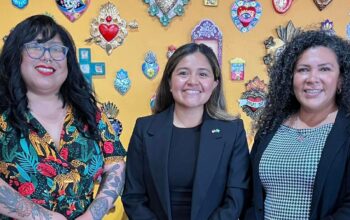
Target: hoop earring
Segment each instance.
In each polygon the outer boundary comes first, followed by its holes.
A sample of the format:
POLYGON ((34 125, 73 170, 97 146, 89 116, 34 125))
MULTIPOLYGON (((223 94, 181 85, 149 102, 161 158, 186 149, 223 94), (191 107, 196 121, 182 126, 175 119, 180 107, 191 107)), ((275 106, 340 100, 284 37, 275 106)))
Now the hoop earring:
POLYGON ((338 95, 341 94, 342 90, 341 88, 337 88, 336 92, 338 95))

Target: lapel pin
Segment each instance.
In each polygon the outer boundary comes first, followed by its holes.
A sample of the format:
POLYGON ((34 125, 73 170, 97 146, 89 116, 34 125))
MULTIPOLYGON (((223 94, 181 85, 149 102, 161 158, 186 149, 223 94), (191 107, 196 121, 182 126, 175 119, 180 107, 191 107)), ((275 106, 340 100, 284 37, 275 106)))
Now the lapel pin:
POLYGON ((220 133, 220 129, 213 129, 211 132, 214 134, 215 133, 220 133))

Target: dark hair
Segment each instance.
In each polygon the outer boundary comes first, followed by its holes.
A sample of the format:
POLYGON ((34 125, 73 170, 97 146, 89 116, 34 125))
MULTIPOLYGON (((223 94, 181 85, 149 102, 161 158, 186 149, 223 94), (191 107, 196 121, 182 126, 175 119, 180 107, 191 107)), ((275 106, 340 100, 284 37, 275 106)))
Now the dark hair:
POLYGON ((294 37, 290 42, 286 44, 282 52, 272 67, 270 73, 270 78, 268 94, 266 100, 266 106, 257 122, 255 127, 263 134, 275 130, 290 116, 298 111, 300 107, 300 104, 296 98, 293 91, 293 75, 295 66, 299 58, 305 50, 320 46, 326 47, 332 50, 336 55, 340 70, 340 76, 342 81, 340 94, 336 94, 336 104, 349 112, 350 106, 350 96, 349 92, 350 86, 350 44, 345 40, 326 31, 320 30, 306 30, 308 31, 303 31, 294 37))
POLYGON ((155 105, 153 109, 152 108, 154 114, 159 113, 163 111, 172 105, 174 101, 172 94, 170 91, 170 82, 172 74, 179 62, 185 57, 196 52, 199 52, 204 55, 207 59, 212 69, 214 76, 214 80, 219 82, 216 87, 213 91, 208 101, 205 105, 205 108, 208 114, 213 118, 224 120, 231 120, 235 118, 226 112, 226 104, 222 86, 222 78, 220 66, 216 56, 212 49, 204 44, 189 43, 179 47, 169 59, 167 63, 160 83, 158 87, 155 101, 155 105))
POLYGON ((63 101, 63 107, 67 104, 72 106, 73 113, 82 124, 77 128, 82 131, 85 123, 89 127, 88 134, 98 139, 97 130, 96 114, 99 112, 97 105, 95 94, 90 86, 85 79, 77 60, 74 42, 71 36, 65 28, 55 22, 51 17, 44 15, 34 15, 17 24, 15 28, 11 31, 6 40, 2 49, 0 56, 0 114, 8 110, 8 122, 19 132, 27 133, 28 126, 25 115, 28 110, 27 88, 21 76, 22 53, 25 43, 33 41, 40 33, 42 37, 38 42, 45 42, 53 38, 58 35, 65 46, 69 48, 67 55, 67 59, 68 73, 67 78, 60 89, 60 95, 63 101))

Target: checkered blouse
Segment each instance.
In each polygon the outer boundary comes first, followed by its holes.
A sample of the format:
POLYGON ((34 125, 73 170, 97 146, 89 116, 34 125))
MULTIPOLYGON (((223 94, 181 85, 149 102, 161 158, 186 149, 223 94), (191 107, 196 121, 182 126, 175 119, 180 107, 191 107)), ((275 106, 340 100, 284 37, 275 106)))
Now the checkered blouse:
POLYGON ((321 154, 327 137, 333 125, 334 124, 327 124, 317 128, 301 129, 292 128, 282 125, 278 130, 267 147, 262 156, 259 166, 259 173, 262 184, 266 193, 266 198, 264 204, 265 214, 264 218, 267 220, 296 220, 309 219, 311 201, 312 197, 314 182, 321 154))

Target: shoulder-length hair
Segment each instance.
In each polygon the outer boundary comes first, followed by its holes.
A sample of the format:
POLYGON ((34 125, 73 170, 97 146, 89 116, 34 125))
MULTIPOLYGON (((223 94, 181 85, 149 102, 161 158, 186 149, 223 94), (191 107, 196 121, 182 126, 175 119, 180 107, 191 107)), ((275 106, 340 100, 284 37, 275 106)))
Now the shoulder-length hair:
POLYGON ((208 114, 213 118, 223 120, 232 120, 236 118, 232 116, 227 113, 226 104, 222 86, 222 78, 220 66, 216 56, 212 49, 204 44, 188 43, 178 48, 174 53, 169 59, 167 63, 160 83, 158 87, 155 101, 155 105, 152 110, 154 114, 162 112, 173 104, 174 104, 174 100, 171 92, 170 91, 170 82, 173 72, 180 61, 185 57, 189 55, 194 53, 199 52, 204 55, 207 59, 212 69, 214 76, 214 80, 219 82, 216 87, 213 91, 208 101, 205 105, 205 109, 208 114))
POLYGON ((300 104, 294 95, 293 86, 293 77, 296 64, 303 52, 310 48, 319 47, 326 47, 332 50, 336 55, 340 70, 340 79, 342 80, 341 89, 341 93, 336 93, 336 104, 345 108, 347 112, 349 112, 350 106, 350 96, 349 92, 350 86, 350 46, 349 42, 335 35, 333 35, 326 31, 320 30, 310 30, 306 31, 303 31, 286 44, 282 52, 272 67, 270 73, 270 80, 268 89, 268 93, 266 101, 266 106, 257 122, 255 127, 263 134, 277 129, 286 119, 299 110, 300 104))
POLYGON ((60 89, 59 94, 63 101, 63 107, 67 104, 72 106, 73 112, 82 125, 77 128, 82 131, 84 124, 88 124, 88 134, 98 139, 97 130, 96 114, 99 112, 94 92, 85 79, 78 63, 76 55, 76 48, 73 40, 71 36, 65 28, 55 22, 51 17, 43 15, 34 15, 17 24, 15 28, 10 33, 6 39, 0 55, 0 98, 0 113, 8 111, 8 121, 17 131, 27 133, 29 124, 28 126, 25 115, 28 110, 27 88, 21 76, 22 53, 24 49, 24 44, 33 41, 39 34, 42 37, 36 41, 40 43, 48 41, 58 35, 65 46, 69 48, 67 55, 67 61, 68 73, 67 78, 60 89))

